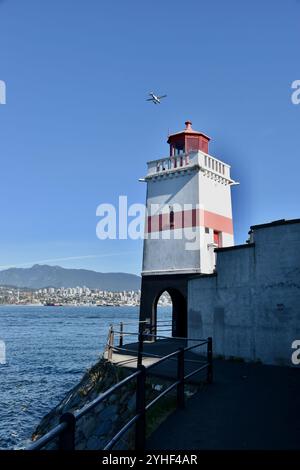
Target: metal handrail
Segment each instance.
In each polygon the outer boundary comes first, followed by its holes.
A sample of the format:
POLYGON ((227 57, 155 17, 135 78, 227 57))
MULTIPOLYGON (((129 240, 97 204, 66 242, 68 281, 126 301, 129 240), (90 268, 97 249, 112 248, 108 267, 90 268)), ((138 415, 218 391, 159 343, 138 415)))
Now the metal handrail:
POLYGON ((155 334, 151 334, 146 332, 146 333, 143 334, 147 337, 153 337, 165 339, 179 340, 183 341, 182 340, 190 341, 207 342, 207 340, 203 339, 197 339, 185 337, 177 337, 173 336, 171 337, 160 335, 155 334))
MULTIPOLYGON (((107 450, 111 449, 131 426, 136 423, 136 441, 135 445, 136 449, 143 450, 145 446, 145 434, 146 436, 145 418, 146 412, 155 404, 177 386, 177 407, 184 407, 184 385, 186 380, 202 370, 207 369, 207 382, 212 383, 212 338, 208 338, 195 345, 179 349, 162 357, 156 362, 147 367, 140 365, 138 370, 116 384, 80 410, 73 413, 69 412, 63 414, 60 418, 60 423, 50 431, 28 447, 27 450, 39 450, 59 436, 59 449, 64 450, 71 450, 75 448, 75 433, 77 421, 91 411, 102 402, 117 390, 135 379, 137 388, 136 393, 136 413, 113 437, 107 444, 103 450, 107 450), (174 359, 177 356, 177 380, 164 390, 147 405, 145 401, 145 385, 148 371, 170 359, 174 359), (185 352, 207 344, 207 362, 197 369, 186 375, 184 373, 185 352)), ((139 339, 143 344, 143 338, 148 334, 139 333, 139 339)), ((142 344, 139 348, 139 353, 143 351, 142 344)), ((113 332, 110 328, 110 335, 113 339, 113 332)), ((114 347, 110 343, 109 348, 114 347)))
POLYGON ((172 358, 177 355, 178 355, 179 351, 180 350, 176 350, 176 351, 169 354, 165 356, 164 356, 158 361, 154 363, 147 366, 147 370, 149 370, 155 367, 156 366, 161 364, 167 360, 171 359, 172 358))
POLYGON ((208 364, 204 364, 204 365, 188 374, 184 376, 184 378, 185 380, 193 376, 203 370, 207 368, 208 366, 208 364))
MULTIPOLYGON (((196 348, 206 344, 208 343, 208 340, 200 340, 202 341, 196 344, 197 345, 188 346, 184 348, 185 351, 189 351, 196 348)), ((191 341, 193 340, 188 340, 191 341)))
MULTIPOLYGON (((139 324, 146 323, 147 325, 148 321, 147 320, 139 321, 132 320, 132 321, 121 322, 124 326, 127 325, 136 324, 134 325, 139 324)), ((165 323, 171 325, 172 325, 172 321, 164 320, 157 320, 156 323, 157 324, 165 323)), ((112 323, 111 325, 116 325, 116 323, 112 323)), ((119 323, 118 324, 119 326, 119 323)))
MULTIPOLYGON (((142 334, 146 337, 153 337, 163 339, 181 340, 203 342, 203 344, 207 344, 207 340, 203 339, 191 338, 169 336, 165 336, 158 334, 153 334, 145 332, 142 334)), ((124 332, 117 330, 112 330, 117 334, 122 334, 125 336, 139 336, 140 332, 124 332)), ((197 347, 198 345, 198 344, 194 346, 192 347, 197 347)))
POLYGON ((138 376, 140 372, 136 371, 121 381, 114 385, 100 396, 98 397, 90 403, 88 404, 80 410, 74 413, 75 416, 77 420, 93 409, 117 390, 125 385, 133 379, 137 377, 138 376))
POLYGON ((104 448, 103 450, 109 450, 113 448, 113 447, 125 433, 128 429, 129 430, 132 425, 136 423, 140 416, 139 414, 137 415, 136 415, 125 424, 121 429, 109 442, 104 448))
POLYGON ((147 411, 162 398, 166 395, 177 386, 180 382, 179 380, 173 383, 162 392, 145 407, 146 412, 147 411))
POLYGON ((47 433, 32 444, 30 444, 27 448, 27 450, 31 450, 31 451, 35 450, 39 450, 46 445, 51 441, 60 435, 61 432, 67 429, 67 425, 66 422, 63 422, 54 427, 54 428, 47 433))
MULTIPOLYGON (((147 320, 139 321, 132 320, 132 321, 121 322, 123 323, 123 325, 139 324, 142 323, 147 323, 147 320)), ((113 323, 112 325, 114 325, 113 323)))
MULTIPOLYGON (((132 353, 137 354, 138 352, 138 351, 133 349, 121 348, 117 346, 114 346, 114 350, 119 351, 129 352, 132 353)), ((164 357, 162 355, 158 355, 153 353, 148 353, 144 351, 143 352, 143 356, 151 357, 156 358, 160 358, 164 357)))
MULTIPOLYGON (((123 347, 114 346, 113 350, 119 351, 128 352, 136 354, 138 353, 138 350, 131 349, 123 347)), ((165 356, 161 355, 152 353, 150 353, 143 351, 143 356, 145 356, 151 358, 162 358, 165 356)), ((203 360, 190 359, 186 359, 185 357, 185 362, 199 363, 203 363, 203 360)), ((185 351, 189 351, 189 350, 202 345, 207 344, 205 343, 200 343, 195 346, 192 346, 188 348, 185 348, 185 351)))

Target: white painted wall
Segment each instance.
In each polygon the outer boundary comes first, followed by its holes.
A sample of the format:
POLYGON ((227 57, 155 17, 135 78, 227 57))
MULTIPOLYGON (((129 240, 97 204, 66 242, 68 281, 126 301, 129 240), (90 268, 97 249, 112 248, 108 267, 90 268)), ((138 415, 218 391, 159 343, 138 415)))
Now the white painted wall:
MULTIPOLYGON (((186 237, 196 238, 193 229, 185 229, 184 233, 180 230, 169 230, 161 232, 155 232, 148 235, 148 239, 144 239, 143 273, 157 274, 171 272, 200 272, 200 241, 195 250, 186 250, 186 237)), ((199 194, 197 172, 195 169, 188 172, 180 172, 158 179, 152 179, 147 182, 147 210, 150 211, 151 205, 159 204, 160 209, 155 212, 169 212, 169 206, 175 207, 179 203, 181 208, 185 204, 195 205, 195 201, 199 201, 199 194)))
POLYGON ((235 248, 217 253, 217 275, 190 280, 188 291, 188 335, 195 338, 213 336, 214 354, 242 358, 248 361, 261 361, 266 364, 291 365, 292 343, 295 339, 300 339, 300 222, 296 222, 262 228, 254 228, 251 238, 255 245, 244 248, 235 248))
MULTIPOLYGON (((155 213, 164 212, 169 212, 171 206, 176 213, 176 205, 180 205, 182 209, 189 204, 193 208, 199 208, 232 219, 231 190, 230 167, 223 162, 199 151, 190 153, 187 158, 183 157, 184 166, 174 168, 174 159, 167 158, 148 162, 148 172, 146 176, 147 188, 147 209, 150 214, 150 207, 159 206, 155 213)), ((146 238, 144 242, 143 268, 142 275, 174 273, 212 273, 215 266, 215 254, 212 246, 213 240, 213 229, 209 234, 205 233, 204 226, 192 229, 184 229, 183 235, 180 240, 180 231, 176 230, 153 233, 146 238), (192 244, 188 241, 197 239, 192 244)), ((233 235, 224 233, 222 237, 223 246, 230 246, 234 244, 233 235)))
POLYGON ((232 218, 231 190, 231 186, 227 184, 223 184, 209 177, 202 172, 199 172, 199 197, 204 209, 211 212, 227 217, 232 218))

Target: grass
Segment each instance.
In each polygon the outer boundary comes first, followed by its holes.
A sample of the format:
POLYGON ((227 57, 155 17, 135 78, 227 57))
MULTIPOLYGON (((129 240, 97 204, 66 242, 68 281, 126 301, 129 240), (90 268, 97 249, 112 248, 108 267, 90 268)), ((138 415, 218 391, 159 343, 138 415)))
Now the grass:
POLYGON ((172 413, 176 410, 176 396, 171 396, 169 397, 165 397, 163 398, 147 412, 146 421, 146 438, 148 438, 162 423, 172 413))

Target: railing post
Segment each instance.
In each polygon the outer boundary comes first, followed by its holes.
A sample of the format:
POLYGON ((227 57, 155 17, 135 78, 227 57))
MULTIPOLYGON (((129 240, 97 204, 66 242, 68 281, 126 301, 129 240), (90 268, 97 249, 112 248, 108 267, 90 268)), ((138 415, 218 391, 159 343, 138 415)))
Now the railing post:
POLYGON ((73 413, 69 412, 65 412, 60 418, 60 423, 66 423, 67 427, 66 428, 59 436, 59 450, 75 450, 75 429, 76 419, 73 413))
POLYGON ((150 340, 152 343, 156 342, 157 338, 156 339, 157 331, 157 323, 153 324, 152 320, 151 319, 149 328, 150 332, 151 336, 150 335, 150 340))
POLYGON ((136 400, 136 414, 138 417, 136 424, 135 433, 135 450, 139 450, 141 451, 145 450, 146 434, 146 411, 145 413, 146 399, 145 387, 146 381, 146 370, 145 366, 141 365, 139 367, 139 373, 137 377, 136 400))
POLYGON ((120 330, 119 343, 119 347, 122 348, 123 346, 123 323, 121 320, 120 325, 120 330))
POLYGON ((207 372, 207 381, 208 383, 212 383, 213 379, 213 361, 212 363, 213 356, 212 341, 212 337, 208 337, 207 348, 207 359, 208 363, 207 372))
POLYGON ((108 360, 112 360, 113 349, 114 343, 114 334, 113 325, 111 325, 109 331, 109 335, 108 350, 108 354, 107 358, 108 360))
POLYGON ((143 347, 144 335, 143 326, 141 326, 138 337, 138 350, 137 365, 138 367, 142 365, 143 351, 143 347))
POLYGON ((179 348, 179 350, 177 358, 177 380, 180 382, 177 386, 177 407, 182 409, 185 407, 184 386, 184 348, 179 348))

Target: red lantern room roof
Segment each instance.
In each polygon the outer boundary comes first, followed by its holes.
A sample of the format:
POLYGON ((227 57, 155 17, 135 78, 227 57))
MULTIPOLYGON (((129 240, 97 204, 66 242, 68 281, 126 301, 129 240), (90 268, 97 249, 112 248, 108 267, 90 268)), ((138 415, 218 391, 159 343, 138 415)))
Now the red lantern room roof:
POLYGON ((197 131, 192 128, 192 122, 188 120, 188 121, 185 122, 185 129, 176 133, 172 134, 169 135, 168 140, 167 142, 170 143, 170 140, 173 140, 173 137, 185 134, 189 134, 200 135, 204 137, 209 141, 212 139, 203 133, 198 131, 197 131))
POLYGON ((170 144, 170 154, 171 156, 182 153, 187 153, 190 151, 197 151, 199 150, 208 153, 208 148, 210 137, 201 132, 195 131, 192 127, 192 121, 185 121, 185 129, 179 132, 169 135, 167 142, 170 144))

